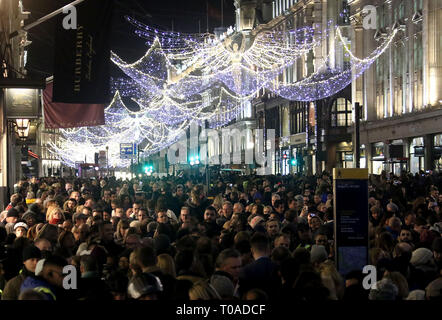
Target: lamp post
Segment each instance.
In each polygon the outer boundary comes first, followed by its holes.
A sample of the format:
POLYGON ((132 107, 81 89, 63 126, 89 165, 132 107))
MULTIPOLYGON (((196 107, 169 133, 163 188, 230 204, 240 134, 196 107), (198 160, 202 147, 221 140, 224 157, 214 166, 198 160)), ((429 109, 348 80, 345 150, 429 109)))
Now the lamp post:
POLYGON ((355 138, 354 156, 355 166, 356 168, 360 168, 360 125, 361 111, 361 107, 360 105, 357 101, 355 104, 355 120, 354 124, 355 138))
POLYGON ((110 147, 106 146, 106 159, 107 173, 107 177, 109 177, 109 167, 108 152, 109 148, 110 147))

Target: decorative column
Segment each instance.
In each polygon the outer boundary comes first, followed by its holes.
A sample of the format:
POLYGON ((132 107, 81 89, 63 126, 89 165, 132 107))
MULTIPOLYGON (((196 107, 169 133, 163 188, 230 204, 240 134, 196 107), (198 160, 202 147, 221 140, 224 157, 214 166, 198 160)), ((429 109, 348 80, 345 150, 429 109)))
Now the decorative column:
POLYGON ((441 104, 439 102, 442 98, 442 73, 441 38, 440 34, 442 27, 442 0, 423 0, 423 42, 424 72, 423 76, 424 106, 436 106, 441 104))
POLYGON ((433 134, 429 134, 424 136, 424 157, 425 155, 424 162, 424 169, 427 170, 433 170, 434 160, 433 156, 434 140, 434 136, 433 134))

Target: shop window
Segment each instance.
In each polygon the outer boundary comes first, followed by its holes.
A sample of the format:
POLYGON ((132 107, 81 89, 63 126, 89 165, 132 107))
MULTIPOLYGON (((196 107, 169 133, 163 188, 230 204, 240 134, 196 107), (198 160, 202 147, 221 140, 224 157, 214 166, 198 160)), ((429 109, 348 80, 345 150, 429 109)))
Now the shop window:
POLYGON ((332 108, 331 121, 331 126, 334 127, 346 127, 350 126, 351 122, 351 118, 352 114, 351 105, 350 101, 344 98, 338 98, 338 99, 334 101, 332 108))
POLYGON ((305 122, 305 107, 304 103, 300 102, 294 102, 294 105, 292 106, 291 113, 291 122, 290 120, 291 128, 291 134, 295 134, 305 132, 306 125, 305 122))

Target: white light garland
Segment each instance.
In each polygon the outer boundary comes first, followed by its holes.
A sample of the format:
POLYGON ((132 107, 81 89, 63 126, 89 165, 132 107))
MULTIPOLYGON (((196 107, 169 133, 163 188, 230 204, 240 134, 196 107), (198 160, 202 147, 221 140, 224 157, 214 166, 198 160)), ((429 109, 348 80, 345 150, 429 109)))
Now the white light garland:
POLYGON ((338 26, 334 38, 342 44, 350 59, 350 67, 346 69, 330 69, 329 55, 321 65, 316 67, 316 71, 302 80, 292 83, 278 81, 279 76, 298 59, 320 45, 329 32, 329 28, 321 35, 311 28, 284 31, 264 31, 256 35, 249 47, 245 46, 245 35, 234 34, 221 40, 209 34, 184 34, 158 31, 132 19, 127 19, 139 29, 138 34, 151 42, 149 50, 139 59, 132 63, 127 63, 112 51, 111 59, 131 80, 115 79, 113 84, 116 90, 112 101, 105 110, 105 126, 60 129, 61 137, 59 141, 50 145, 50 151, 67 165, 73 166, 87 157, 108 147, 109 165, 113 167, 128 167, 130 160, 120 158, 120 143, 133 142, 143 146, 145 157, 171 145, 183 136, 192 123, 203 124, 208 122, 210 127, 217 127, 227 124, 238 116, 245 102, 254 99, 263 88, 289 100, 312 101, 328 97, 345 88, 351 81, 359 76, 389 47, 397 32, 396 28, 385 41, 366 58, 358 58, 349 49, 338 26), (120 90, 138 105, 138 111, 129 110, 123 101, 120 90), (235 41, 241 35, 241 42, 235 41))

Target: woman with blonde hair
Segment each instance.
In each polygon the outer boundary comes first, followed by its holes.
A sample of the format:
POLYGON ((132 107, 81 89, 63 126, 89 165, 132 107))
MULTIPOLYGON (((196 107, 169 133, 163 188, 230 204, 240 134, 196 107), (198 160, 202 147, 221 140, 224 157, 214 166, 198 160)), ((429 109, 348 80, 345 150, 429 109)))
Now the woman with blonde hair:
POLYGON ((123 244, 126 233, 126 230, 129 229, 130 225, 128 220, 127 219, 123 219, 118 222, 116 231, 114 236, 116 244, 123 244))
POLYGON ((265 206, 263 210, 264 214, 264 215, 269 216, 272 212, 273 210, 271 206, 267 205, 268 206, 265 206))
POLYGON ((52 206, 58 207, 58 203, 55 200, 51 199, 50 200, 46 200, 44 203, 44 208, 46 209, 46 213, 49 209, 49 208, 54 207, 52 206))
POLYGON ((163 273, 171 276, 176 279, 176 271, 174 259, 168 254, 164 253, 157 256, 157 267, 160 268, 163 273))
POLYGON ((61 208, 57 206, 50 206, 46 214, 46 219, 50 224, 57 225, 61 224, 64 222, 65 218, 61 208))
POLYGON ((344 295, 345 286, 344 285, 344 281, 342 277, 337 270, 332 260, 325 260, 319 267, 319 272, 324 286, 328 288, 330 293, 329 299, 334 300, 341 300, 344 295))
POLYGON ((195 185, 190 193, 190 197, 187 201, 185 205, 190 208, 190 215, 197 218, 202 221, 205 209, 210 205, 210 203, 205 196, 204 187, 201 185, 195 185))
POLYGON ((221 194, 218 194, 214 199, 212 205, 212 206, 216 208, 217 212, 221 209, 222 209, 222 205, 224 200, 221 194))

